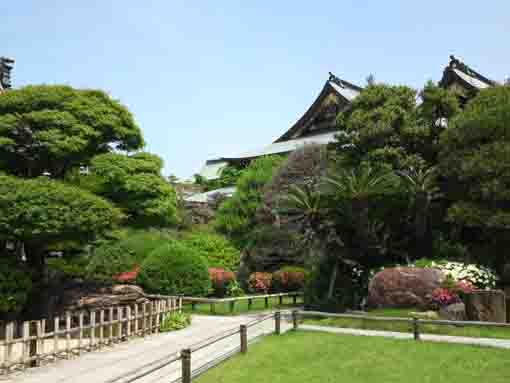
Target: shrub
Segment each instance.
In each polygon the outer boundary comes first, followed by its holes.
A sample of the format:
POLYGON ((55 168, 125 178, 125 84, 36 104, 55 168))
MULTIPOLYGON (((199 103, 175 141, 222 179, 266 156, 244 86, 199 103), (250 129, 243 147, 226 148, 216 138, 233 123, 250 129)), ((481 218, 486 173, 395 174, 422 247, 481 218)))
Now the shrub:
POLYGON ((251 292, 267 294, 270 291, 273 277, 271 273, 261 272, 256 272, 251 274, 248 280, 248 285, 251 292))
POLYGON ((432 293, 432 301, 438 305, 441 306, 446 306, 451 304, 460 302, 460 299, 458 295, 453 292, 449 289, 445 288, 436 288, 432 293))
POLYGON ((160 332, 168 332, 183 329, 191 324, 191 316, 186 313, 182 313, 176 312, 168 315, 164 318, 160 325, 160 332))
POLYGON ((235 277, 234 273, 220 268, 209 268, 208 271, 211 281, 213 291, 213 295, 217 297, 223 297, 226 295, 229 284, 235 281, 235 277))
POLYGON ((28 296, 32 288, 32 282, 30 273, 26 269, 24 265, 14 259, 14 257, 4 254, 0 254, 0 314, 17 312, 26 303, 28 296))
POLYGON ((89 279, 109 280, 113 277, 123 273, 134 271, 135 268, 141 265, 151 252, 169 242, 172 238, 171 234, 155 230, 134 231, 130 230, 118 233, 120 238, 114 241, 106 242, 96 248, 86 267, 86 274, 89 279))
POLYGON ((140 269, 137 280, 147 291, 157 293, 171 295, 182 294, 190 296, 203 296, 207 294, 211 286, 208 270, 207 262, 200 256, 196 250, 187 246, 181 241, 172 240, 165 245, 153 251, 143 262, 140 269))
POLYGON ((286 266, 277 271, 273 273, 273 277, 272 286, 275 291, 283 292, 287 292, 301 290, 304 288, 305 278, 305 272, 303 268, 294 266, 286 266))
POLYGON ((196 250, 200 255, 206 259, 210 267, 216 268, 220 268, 232 271, 237 270, 240 260, 240 251, 235 247, 224 237, 217 234, 206 232, 196 232, 188 235, 184 238, 186 241, 188 246, 196 250))
POLYGON ((226 295, 229 297, 238 297, 243 296, 245 295, 244 291, 236 280, 234 278, 234 280, 227 284, 227 288, 226 295))

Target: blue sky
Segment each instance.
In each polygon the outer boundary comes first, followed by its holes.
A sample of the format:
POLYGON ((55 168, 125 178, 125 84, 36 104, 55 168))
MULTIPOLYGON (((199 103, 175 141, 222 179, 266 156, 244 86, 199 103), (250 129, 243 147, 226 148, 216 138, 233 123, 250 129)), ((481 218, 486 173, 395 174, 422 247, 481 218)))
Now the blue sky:
POLYGON ((16 87, 37 83, 63 83, 78 87, 102 88, 129 107, 144 133, 148 150, 161 156, 165 161, 164 173, 187 177, 198 171, 206 159, 246 151, 269 143, 288 129, 313 101, 325 82, 330 70, 346 80, 363 85, 368 74, 373 73, 377 81, 404 84, 419 88, 429 79, 439 80, 450 54, 459 55, 467 64, 498 81, 510 74, 510 0, 462 1, 365 1, 181 1, 88 0, 84 1, 54 0, 2 0, 0 4, 0 54, 16 58, 14 81, 16 87))

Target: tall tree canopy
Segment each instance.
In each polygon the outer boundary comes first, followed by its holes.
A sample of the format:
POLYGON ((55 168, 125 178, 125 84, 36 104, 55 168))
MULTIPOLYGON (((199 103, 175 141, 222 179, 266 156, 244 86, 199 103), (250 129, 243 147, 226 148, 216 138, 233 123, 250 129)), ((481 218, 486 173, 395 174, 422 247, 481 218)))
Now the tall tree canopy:
MULTIPOLYGON (((448 199, 453 202, 448 211, 449 219, 464 228, 478 229, 485 233, 502 234, 498 239, 507 238, 510 231, 510 88, 502 86, 484 90, 466 106, 465 110, 455 119, 441 137, 441 149, 440 161, 441 173, 446 179, 445 186, 448 199)), ((491 235, 491 240, 498 238, 491 235)))
POLYGON ((131 223, 140 225, 157 226, 169 226, 177 223, 177 199, 175 191, 169 183, 165 180, 161 174, 163 163, 159 157, 149 153, 141 152, 133 155, 126 155, 118 153, 109 153, 96 156, 91 161, 88 175, 78 177, 80 184, 93 192, 110 200, 123 209, 131 223))
POLYGON ((53 178, 60 178, 73 167, 86 164, 92 156, 107 152, 115 148, 121 150, 135 150, 143 147, 143 137, 130 112, 118 102, 99 90, 81 90, 66 86, 38 85, 40 86, 28 86, 3 93, 0 98, 0 168, 11 174, 22 177, 36 177, 47 173, 53 178))
MULTIPOLYGON (((15 243, 17 251, 14 255, 20 260, 23 253, 32 269, 36 285, 44 274, 45 257, 53 245, 67 241, 85 243, 104 233, 121 220, 123 214, 108 201, 86 190, 69 184, 66 175, 77 172, 80 167, 89 165, 91 159, 95 156, 117 150, 139 150, 144 144, 141 133, 129 110, 100 90, 81 90, 66 86, 41 85, 6 91, 0 95, 0 172, 4 173, 0 179, 0 254, 9 253, 6 243, 15 243)), ((152 168, 160 166, 152 158, 149 163, 152 168)), ((146 187, 152 189, 154 184, 146 187)), ((140 187, 136 184, 132 189, 140 187)))

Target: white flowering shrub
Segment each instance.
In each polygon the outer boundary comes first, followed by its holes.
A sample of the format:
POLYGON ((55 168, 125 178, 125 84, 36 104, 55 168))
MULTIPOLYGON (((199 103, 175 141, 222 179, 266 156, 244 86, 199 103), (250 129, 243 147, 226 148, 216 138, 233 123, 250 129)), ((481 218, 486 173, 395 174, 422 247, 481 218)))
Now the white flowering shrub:
POLYGON ((456 282, 466 280, 472 283, 477 289, 491 289, 496 286, 497 278, 494 272, 488 268, 472 264, 467 264, 459 262, 433 262, 429 265, 440 270, 447 276, 449 276, 456 282))

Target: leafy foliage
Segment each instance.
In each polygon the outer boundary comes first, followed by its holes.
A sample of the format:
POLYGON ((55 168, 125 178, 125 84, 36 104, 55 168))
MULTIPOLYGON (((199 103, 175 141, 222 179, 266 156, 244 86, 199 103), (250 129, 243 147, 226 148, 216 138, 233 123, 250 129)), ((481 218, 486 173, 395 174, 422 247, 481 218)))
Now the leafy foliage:
POLYGON ((144 145, 141 133, 129 111, 117 101, 113 100, 104 92, 97 90, 80 90, 58 85, 40 85, 38 86, 27 86, 4 93, 0 99, 0 168, 12 174, 22 177, 36 177, 48 172, 52 178, 62 178, 65 173, 74 167, 86 164, 90 158, 97 154, 107 152, 114 148, 122 150, 136 150, 144 145))
POLYGON ((191 316, 187 313, 178 312, 174 312, 165 316, 161 323, 160 328, 160 332, 167 332, 179 330, 185 328, 191 324, 191 316))
POLYGON ((196 250, 186 246, 184 242, 174 240, 167 243, 167 244, 155 250, 143 261, 138 277, 138 282, 149 292, 171 295, 183 294, 189 296, 203 296, 207 295, 211 287, 207 263, 196 250))
POLYGON ((459 115, 441 137, 441 169, 443 176, 448 180, 447 191, 448 197, 456 202, 449 209, 449 218, 454 222, 462 226, 484 229, 510 229, 510 87, 497 87, 496 88, 484 90, 468 104, 464 112, 459 115))
POLYGON ((274 171, 283 161, 282 157, 272 156, 258 158, 250 163, 239 179, 236 185, 236 191, 232 197, 224 202, 220 207, 217 213, 214 225, 217 230, 231 238, 238 247, 244 247, 249 240, 250 232, 255 225, 255 214, 262 201, 264 187, 271 179, 274 171))
POLYGON ((112 228, 122 217, 120 211, 112 206, 109 202, 82 189, 43 177, 32 179, 22 179, 15 177, 0 175, 0 239, 25 242, 29 248, 36 247, 44 249, 49 244, 64 240, 70 240, 83 242, 93 239, 99 234, 112 228))
POLYGON ((75 177, 75 182, 99 195, 109 199, 115 203, 125 211, 131 223, 147 226, 172 226, 178 222, 177 209, 177 198, 174 188, 160 175, 163 164, 162 160, 157 156, 149 153, 140 152, 133 155, 127 155, 116 153, 108 153, 96 156, 92 159, 88 175, 75 177))
POLYGON ((105 242, 95 249, 92 256, 87 258, 88 263, 85 268, 87 277, 91 279, 95 279, 111 281, 112 276, 124 272, 132 271, 136 266, 140 266, 147 257, 155 250, 170 242, 174 236, 169 233, 153 230, 129 230, 124 233, 119 234, 124 237, 117 240, 105 242))
POLYGON ((243 173, 244 169, 234 166, 228 165, 221 170, 220 177, 216 179, 212 180, 208 180, 198 174, 194 176, 196 184, 201 185, 204 189, 204 191, 209 191, 217 189, 231 186, 235 185, 243 173))
POLYGON ((193 249, 205 259, 207 260, 209 266, 215 268, 223 268, 230 271, 235 271, 239 267, 240 257, 240 251, 229 242, 225 237, 211 232, 201 231, 196 231, 184 236, 187 246, 193 249))
POLYGON ((15 312, 22 308, 25 303, 32 288, 32 284, 30 272, 25 266, 15 259, 15 257, 9 254, 0 254, 0 316, 3 314, 15 312))

